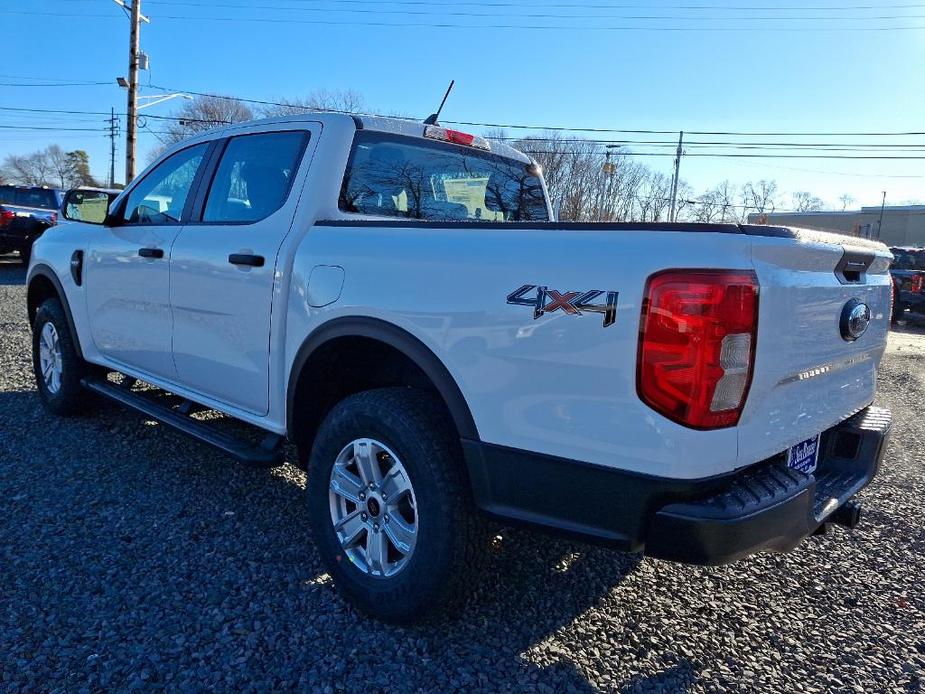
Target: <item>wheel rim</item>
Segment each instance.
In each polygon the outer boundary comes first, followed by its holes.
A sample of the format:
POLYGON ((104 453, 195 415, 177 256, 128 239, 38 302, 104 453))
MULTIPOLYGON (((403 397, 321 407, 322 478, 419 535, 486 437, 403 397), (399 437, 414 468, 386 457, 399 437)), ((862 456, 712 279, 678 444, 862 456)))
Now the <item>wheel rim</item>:
POLYGON ((39 359, 41 372, 44 383, 48 391, 53 394, 57 394, 61 387, 61 380, 63 367, 58 333, 54 325, 48 321, 42 328, 39 343, 39 359))
POLYGON ((418 520, 415 494, 405 467, 395 453, 382 443, 373 439, 361 438, 350 442, 338 455, 333 466, 329 487, 330 514, 336 535, 345 554, 356 567, 367 575, 378 578, 391 578, 405 567, 414 551, 418 530, 418 520))

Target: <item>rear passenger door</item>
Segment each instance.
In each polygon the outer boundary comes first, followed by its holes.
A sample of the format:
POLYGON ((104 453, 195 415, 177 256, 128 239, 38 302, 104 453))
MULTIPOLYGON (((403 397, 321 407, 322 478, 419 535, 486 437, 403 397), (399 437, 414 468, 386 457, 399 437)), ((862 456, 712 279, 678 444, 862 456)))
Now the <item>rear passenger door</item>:
POLYGON ((258 415, 268 413, 270 319, 277 255, 284 238, 289 233, 300 194, 301 173, 308 164, 308 147, 320 131, 300 122, 299 128, 243 133, 224 140, 209 164, 209 169, 198 192, 193 215, 173 244, 170 269, 170 298, 173 321, 173 355, 179 383, 212 398, 258 415))

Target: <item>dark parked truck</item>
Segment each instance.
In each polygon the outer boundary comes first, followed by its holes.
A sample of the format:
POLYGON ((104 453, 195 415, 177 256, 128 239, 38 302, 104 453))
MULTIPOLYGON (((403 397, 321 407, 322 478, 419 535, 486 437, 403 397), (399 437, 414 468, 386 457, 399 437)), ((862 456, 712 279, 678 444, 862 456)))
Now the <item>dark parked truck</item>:
POLYGON ((899 247, 894 247, 890 249, 894 256, 890 271, 893 280, 895 293, 893 313, 892 317, 894 322, 902 318, 907 310, 912 313, 925 314, 925 248, 899 247))
POLYGON ((12 251, 18 251, 24 265, 28 265, 33 243, 46 229, 57 224, 59 211, 64 200, 64 192, 58 189, 34 186, 0 185, 0 254, 6 254, 12 251))

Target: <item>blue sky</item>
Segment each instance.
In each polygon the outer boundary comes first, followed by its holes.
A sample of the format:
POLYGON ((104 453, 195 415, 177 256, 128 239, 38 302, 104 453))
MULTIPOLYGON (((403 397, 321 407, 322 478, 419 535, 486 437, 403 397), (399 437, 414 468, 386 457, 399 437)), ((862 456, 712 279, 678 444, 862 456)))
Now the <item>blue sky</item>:
MULTIPOLYGON (((425 116, 434 109, 451 77, 458 82, 443 115, 446 120, 674 131, 873 132, 925 131, 925 1, 845 0, 841 8, 831 0, 784 0, 658 0, 473 0, 469 3, 369 0, 141 0, 151 23, 142 27, 142 49, 150 55, 151 69, 140 81, 176 89, 229 94, 258 99, 296 97, 321 88, 358 90, 372 110, 425 116)), ((0 63, 0 107, 39 108, 125 112, 125 92, 115 85, 114 77, 127 73, 127 20, 112 0, 48 0, 28 3, 0 0, 4 58, 0 63), (7 86, 51 81, 108 81, 112 84, 68 87, 7 86)), ((681 176, 699 191, 727 178, 736 183, 763 178, 775 178, 788 201, 790 191, 809 190, 834 205, 843 192, 855 197, 854 206, 879 204, 882 190, 888 190, 888 203, 925 198, 925 160, 773 159, 684 157, 681 176)), ((102 178, 108 170, 108 141, 101 131, 17 130, 23 126, 57 128, 103 128, 103 116, 1 112, 0 154, 28 151, 53 143, 89 150, 93 171, 102 178)), ((689 136, 702 141, 846 143, 852 145, 885 142, 925 148, 925 135, 902 137, 743 137, 689 136)), ((668 172, 672 157, 645 157, 647 165, 668 172)), ((141 162, 157 143, 152 134, 141 135, 141 162)), ((149 108, 151 114, 170 115, 174 103, 149 108)), ((636 144, 635 151, 668 151, 636 144)), ((608 135, 614 138, 646 139, 643 135, 608 135)), ((116 172, 124 170, 122 142, 116 172)), ((668 140, 676 136, 656 135, 647 139, 668 140)))

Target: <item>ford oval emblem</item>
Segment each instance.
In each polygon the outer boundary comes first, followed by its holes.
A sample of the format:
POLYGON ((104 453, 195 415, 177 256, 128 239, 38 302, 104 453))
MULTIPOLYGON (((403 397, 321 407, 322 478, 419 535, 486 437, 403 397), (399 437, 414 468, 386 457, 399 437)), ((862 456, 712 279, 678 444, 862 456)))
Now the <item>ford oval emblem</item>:
POLYGON ((844 306, 841 316, 840 325, 841 335, 843 339, 850 342, 858 339, 865 333, 869 325, 871 316, 869 307, 858 299, 853 299, 844 306))

